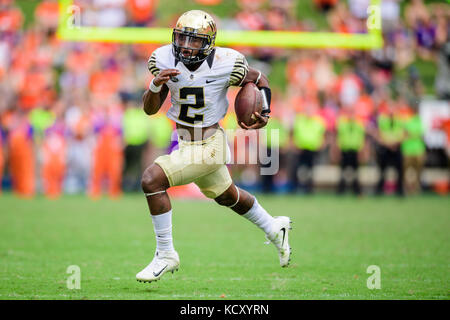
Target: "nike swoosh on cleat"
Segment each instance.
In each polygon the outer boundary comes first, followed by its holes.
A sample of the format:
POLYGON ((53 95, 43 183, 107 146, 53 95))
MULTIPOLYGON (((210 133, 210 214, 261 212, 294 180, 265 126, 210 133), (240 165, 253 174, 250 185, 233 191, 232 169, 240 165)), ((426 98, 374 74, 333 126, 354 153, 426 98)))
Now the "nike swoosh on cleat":
POLYGON ((160 275, 166 268, 168 265, 165 266, 158 272, 157 273, 153 272, 153 275, 156 277, 160 275))
POLYGON ((283 234, 282 245, 281 244, 282 248, 284 244, 285 234, 286 231, 285 228, 281 228, 282 232, 283 230, 283 234))

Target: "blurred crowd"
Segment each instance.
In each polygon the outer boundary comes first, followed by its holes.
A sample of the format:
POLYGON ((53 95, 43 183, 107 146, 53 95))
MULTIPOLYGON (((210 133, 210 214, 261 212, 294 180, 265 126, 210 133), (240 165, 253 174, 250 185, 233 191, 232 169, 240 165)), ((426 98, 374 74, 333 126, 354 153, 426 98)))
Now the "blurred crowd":
MULTIPOLYGON (((248 153, 258 147, 271 151, 276 146, 280 151, 280 169, 276 175, 258 175, 259 166, 242 164, 230 167, 237 184, 267 192, 299 192, 310 193, 314 191, 314 169, 315 165, 332 164, 342 169, 335 191, 342 194, 348 185, 356 195, 365 192, 357 173, 361 165, 375 166, 379 169, 376 183, 372 187, 377 195, 393 189, 399 195, 419 193, 421 189, 421 173, 427 158, 428 149, 424 142, 424 127, 418 108, 427 89, 414 62, 418 59, 431 62, 436 66, 437 72, 432 84, 435 98, 443 100, 450 100, 450 5, 442 3, 425 4, 422 0, 407 1, 401 14, 402 1, 386 0, 380 5, 385 46, 380 50, 362 51, 329 49, 323 50, 290 50, 267 48, 235 47, 248 57, 249 64, 265 72, 271 80, 280 62, 286 64, 285 73, 272 82, 272 115, 267 128, 280 130, 279 141, 274 146, 270 140, 253 145, 249 142, 246 146, 248 153), (396 181, 387 181, 385 172, 389 166, 396 170, 396 181), (397 70, 405 70, 400 77, 397 70)), ((0 0, 0 180, 4 189, 9 189, 26 198, 41 192, 49 197, 57 197, 63 193, 86 193, 95 198, 106 192, 113 198, 125 191, 140 190, 140 174, 158 156, 176 148, 174 125, 164 115, 169 106, 169 98, 156 116, 147 117, 142 110, 141 98, 152 77, 147 68, 147 60, 157 44, 122 45, 113 43, 64 42, 57 39, 58 3, 52 0, 41 1, 35 8, 33 22, 24 27, 24 14, 14 0, 0 0)), ((308 17, 297 19, 294 0, 237 0, 238 11, 227 17, 216 17, 220 29, 323 31, 365 33, 369 0, 313 0, 314 11, 326 18, 323 25, 308 17)), ((83 26, 159 26, 157 0, 76 0, 83 26)), ((238 88, 229 89, 230 109, 221 125, 227 129, 238 129, 232 106, 238 88)), ((436 129, 444 131, 447 137, 446 162, 450 154, 450 118, 442 118, 434 124, 436 129)), ((216 6, 222 0, 195 0, 199 5, 216 6)), ((176 21, 179 13, 174 13, 170 20, 176 21)), ((238 133, 229 139, 239 139, 238 133)), ((448 190, 447 180, 443 189, 448 190)))

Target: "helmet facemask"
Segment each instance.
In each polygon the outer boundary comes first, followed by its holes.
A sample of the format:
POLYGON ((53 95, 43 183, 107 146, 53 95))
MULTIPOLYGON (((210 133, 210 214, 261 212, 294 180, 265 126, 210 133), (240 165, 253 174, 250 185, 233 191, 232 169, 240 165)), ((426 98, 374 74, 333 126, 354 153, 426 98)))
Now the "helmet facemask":
POLYGON ((212 46, 214 39, 211 38, 211 36, 204 34, 200 34, 194 31, 189 31, 177 29, 174 29, 172 36, 172 47, 173 53, 176 58, 182 62, 187 65, 193 64, 204 61, 212 51, 212 46))

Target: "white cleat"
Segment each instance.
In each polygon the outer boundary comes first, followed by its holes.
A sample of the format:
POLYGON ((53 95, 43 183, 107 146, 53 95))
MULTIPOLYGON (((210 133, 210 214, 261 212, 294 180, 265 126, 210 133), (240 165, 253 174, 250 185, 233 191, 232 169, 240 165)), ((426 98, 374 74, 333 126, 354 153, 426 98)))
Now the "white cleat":
POLYGON ((291 249, 288 242, 288 232, 292 229, 291 224, 290 218, 285 216, 281 216, 277 217, 274 217, 275 220, 272 227, 272 231, 266 235, 266 239, 270 240, 265 243, 273 243, 277 249, 279 254, 280 265, 283 267, 287 267, 290 261, 291 249))
POLYGON ((173 272, 178 270, 180 263, 178 253, 175 251, 156 251, 155 255, 153 259, 150 264, 136 275, 137 281, 142 282, 150 282, 159 280, 166 272, 173 272))

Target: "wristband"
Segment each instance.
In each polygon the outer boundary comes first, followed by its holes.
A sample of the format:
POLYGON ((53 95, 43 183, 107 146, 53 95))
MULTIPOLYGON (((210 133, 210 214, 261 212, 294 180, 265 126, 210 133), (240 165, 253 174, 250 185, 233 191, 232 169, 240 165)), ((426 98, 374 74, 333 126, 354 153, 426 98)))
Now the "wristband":
POLYGON ((154 93, 159 93, 161 91, 162 87, 162 85, 158 86, 154 85, 154 79, 153 79, 150 84, 149 86, 149 90, 154 93))
POLYGON ((260 90, 263 100, 262 112, 260 113, 263 115, 267 114, 271 112, 270 108, 271 98, 271 92, 270 88, 264 87, 260 88, 260 90))

